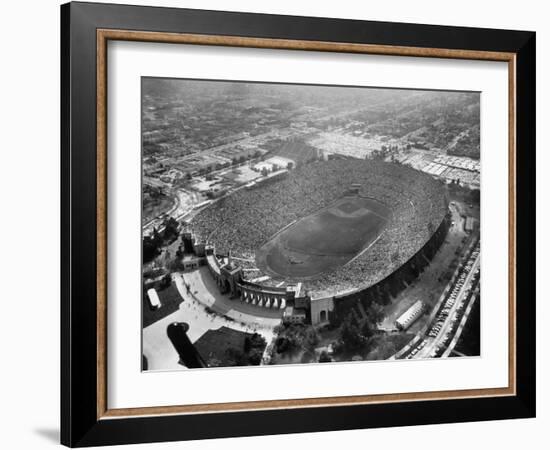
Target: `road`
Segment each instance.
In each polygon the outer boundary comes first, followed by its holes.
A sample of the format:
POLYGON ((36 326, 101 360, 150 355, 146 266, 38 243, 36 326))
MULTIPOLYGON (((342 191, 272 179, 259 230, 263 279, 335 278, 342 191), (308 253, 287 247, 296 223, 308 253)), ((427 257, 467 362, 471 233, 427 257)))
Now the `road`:
MULTIPOLYGON (((459 319, 455 317, 461 307, 463 306, 470 289, 469 286, 474 277, 475 273, 480 265, 480 255, 478 253, 457 294, 456 299, 444 321, 439 331, 435 337, 425 336, 424 340, 427 344, 420 343, 421 349, 413 356, 410 358, 418 359, 431 357, 436 351, 448 341, 453 341, 449 334, 453 329, 455 322, 459 319)), ((434 322, 438 321, 439 314, 435 319, 434 322)), ((433 328, 430 327, 428 331, 433 328)))
POLYGON ((162 224, 167 217, 173 217, 179 220, 192 211, 194 206, 204 201, 204 198, 198 193, 179 188, 171 195, 174 199, 174 204, 169 211, 164 212, 142 226, 144 235, 150 233, 155 226, 158 231, 162 231, 162 224))
POLYGON ((470 313, 477 298, 479 294, 479 284, 476 289, 477 295, 472 295, 468 305, 466 308, 456 332, 453 338, 442 355, 442 357, 448 357, 453 351, 460 356, 467 356, 455 350, 457 344, 463 331, 467 321, 470 313))

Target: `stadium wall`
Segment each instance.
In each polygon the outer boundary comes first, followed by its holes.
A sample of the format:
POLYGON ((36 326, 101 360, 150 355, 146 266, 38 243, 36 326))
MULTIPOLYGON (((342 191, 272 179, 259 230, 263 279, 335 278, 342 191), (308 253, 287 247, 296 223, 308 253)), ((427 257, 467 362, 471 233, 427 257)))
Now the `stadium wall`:
POLYGON ((350 314, 353 307, 360 301, 366 309, 373 301, 383 305, 388 304, 392 296, 396 295, 408 285, 415 280, 432 259, 444 241, 450 226, 451 220, 448 212, 429 240, 407 261, 389 275, 377 283, 366 288, 343 294, 319 299, 313 298, 311 302, 311 316, 313 325, 330 322, 338 324, 350 314), (325 321, 320 321, 323 311, 327 312, 325 321))
POLYGON ((254 304, 260 306, 271 308, 284 308, 289 300, 289 293, 286 288, 276 288, 278 287, 267 288, 257 284, 244 281, 239 282, 239 290, 240 300, 245 302, 254 304))
POLYGON ((206 257, 206 263, 221 293, 227 293, 243 302, 249 303, 258 306, 269 308, 282 309, 290 303, 294 303, 296 299, 294 291, 285 287, 267 287, 244 280, 242 276, 242 269, 235 265, 227 264, 221 265, 215 255, 215 249, 209 246, 209 253, 206 257))
MULTIPOLYGON (((432 259, 444 241, 448 231, 451 221, 449 213, 447 214, 429 240, 408 260, 389 275, 375 284, 365 288, 339 295, 315 298, 311 298, 309 305, 309 314, 312 325, 318 325, 328 323, 340 323, 352 312, 352 308, 360 301, 366 309, 373 301, 383 305, 388 304, 391 297, 396 295, 409 284, 415 280, 432 259)), ((208 250, 207 263, 211 273, 222 291, 229 291, 242 301, 260 306, 272 308, 282 308, 295 300, 294 293, 283 288, 268 287, 242 280, 241 271, 237 269, 234 274, 223 270, 220 266, 215 256, 215 251, 211 246, 208 250)))

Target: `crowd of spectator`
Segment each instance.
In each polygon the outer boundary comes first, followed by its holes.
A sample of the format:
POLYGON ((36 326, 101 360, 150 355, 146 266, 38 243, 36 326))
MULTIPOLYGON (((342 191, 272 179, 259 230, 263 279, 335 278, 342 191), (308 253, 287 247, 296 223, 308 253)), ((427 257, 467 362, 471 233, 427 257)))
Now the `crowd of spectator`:
MULTIPOLYGON (((347 264, 306 282, 308 289, 314 294, 333 295, 346 290, 369 286, 384 278, 412 257, 430 238, 446 215, 446 202, 441 182, 423 173, 402 165, 371 160, 340 159, 328 161, 318 161, 298 167, 282 180, 250 190, 241 190, 216 202, 195 217, 192 226, 199 237, 214 244, 218 253, 227 253, 230 249, 235 257, 253 261, 255 257, 255 251, 278 232, 295 221, 329 205, 346 194, 353 182, 361 185, 359 195, 375 199, 385 204, 393 213, 380 237, 369 250, 347 264)), ((252 271, 251 276, 257 277, 262 275, 257 271, 252 271)))

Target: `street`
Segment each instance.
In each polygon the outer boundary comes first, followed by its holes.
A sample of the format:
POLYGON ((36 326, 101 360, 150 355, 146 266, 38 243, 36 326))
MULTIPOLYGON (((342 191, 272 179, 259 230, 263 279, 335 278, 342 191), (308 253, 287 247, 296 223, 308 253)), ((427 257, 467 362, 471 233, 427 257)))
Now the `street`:
POLYGON ((431 358, 448 342, 454 341, 450 335, 456 322, 461 320, 461 314, 465 313, 464 304, 472 288, 471 284, 480 264, 479 248, 476 248, 470 257, 466 265, 471 261, 471 266, 464 278, 460 278, 456 281, 452 291, 443 308, 444 312, 439 312, 428 329, 426 334, 411 352, 408 358, 413 359, 431 358), (458 286, 458 291, 455 296, 453 293, 456 292, 458 286))

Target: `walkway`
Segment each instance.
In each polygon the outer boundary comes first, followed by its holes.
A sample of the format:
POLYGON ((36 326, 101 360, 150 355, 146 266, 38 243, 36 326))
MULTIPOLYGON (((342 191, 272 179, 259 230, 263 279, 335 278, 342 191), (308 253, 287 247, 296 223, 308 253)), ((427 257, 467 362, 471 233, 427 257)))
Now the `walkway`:
MULTIPOLYGON (((267 343, 271 342, 275 334, 273 330, 281 321, 280 317, 258 317, 227 307, 234 302, 225 296, 223 302, 219 301, 222 294, 217 294, 217 288, 213 282, 214 291, 209 292, 204 284, 200 286, 204 269, 204 276, 210 278, 207 267, 184 275, 192 287, 188 293, 181 274, 177 273, 172 274, 172 280, 184 300, 177 311, 143 329, 143 354, 147 357, 149 370, 187 370, 184 366, 179 365, 177 353, 167 336, 166 331, 168 325, 173 322, 185 322, 189 324, 188 336, 193 343, 209 330, 216 330, 223 326, 239 331, 249 333, 256 332, 264 337, 267 343)), ((243 304, 256 309, 265 309, 254 306, 243 304)))

